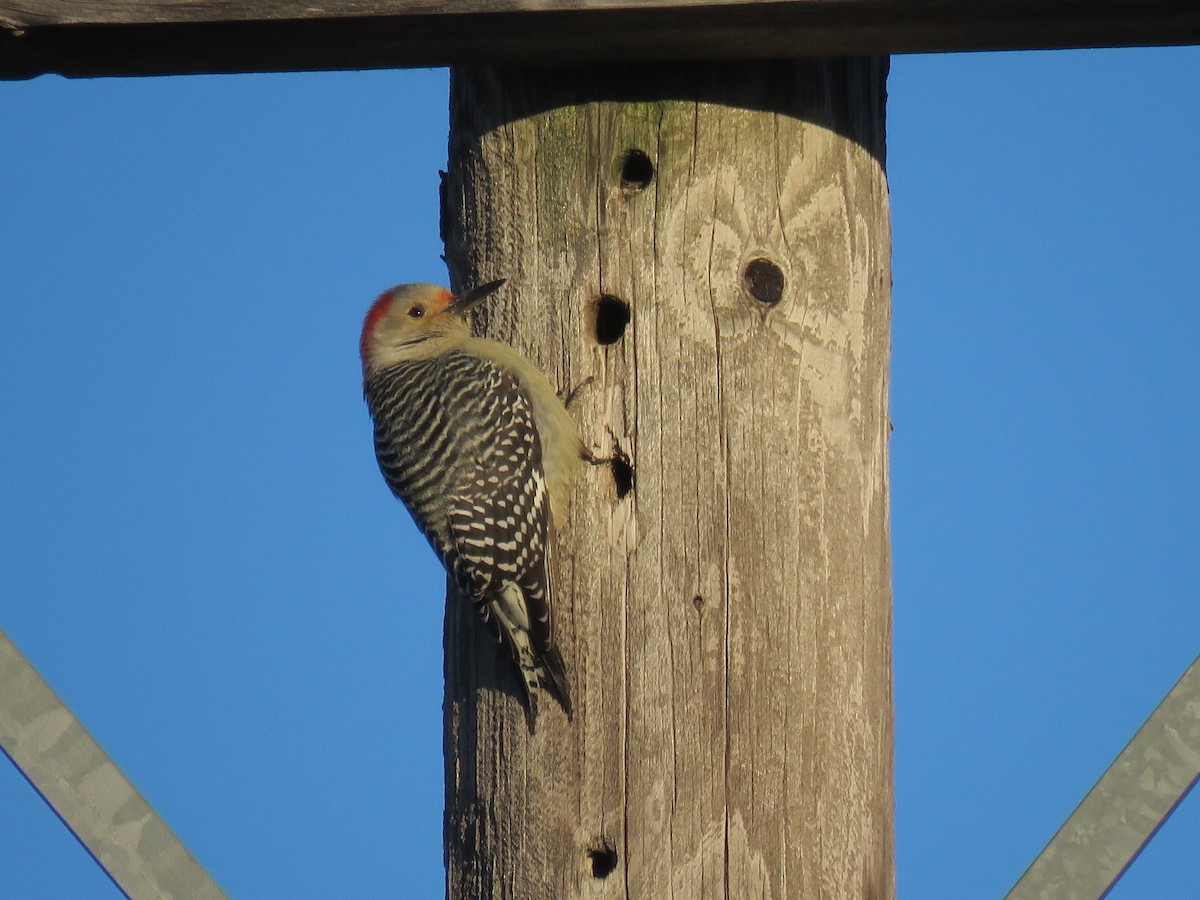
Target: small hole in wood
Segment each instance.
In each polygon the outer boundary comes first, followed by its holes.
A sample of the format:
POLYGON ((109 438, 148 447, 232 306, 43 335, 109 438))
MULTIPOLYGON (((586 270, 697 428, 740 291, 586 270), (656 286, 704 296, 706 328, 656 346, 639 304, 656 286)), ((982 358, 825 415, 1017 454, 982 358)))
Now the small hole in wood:
POLYGON ((630 149, 625 154, 622 161, 621 178, 621 187, 628 192, 635 192, 643 190, 649 186, 654 176, 654 167, 652 161, 646 153, 637 149, 630 149))
POLYGON ((778 304, 782 297, 785 284, 783 272, 776 264, 765 258, 756 258, 748 264, 743 274, 743 288, 756 300, 770 306, 778 304))
POLYGON ((698 612, 702 611, 705 601, 701 595, 697 594, 694 597, 692 602, 695 608, 698 612))
POLYGON ((594 332, 597 342, 602 345, 612 345, 621 339, 631 319, 631 311, 628 303, 621 299, 611 295, 603 294, 594 303, 594 332))
POLYGON ((606 841, 602 841, 587 852, 592 877, 599 879, 607 878, 617 867, 618 857, 616 850, 608 845, 606 841))
POLYGON ((610 464, 615 486, 617 499, 622 500, 632 491, 634 484, 634 470, 625 456, 619 450, 611 460, 610 464))

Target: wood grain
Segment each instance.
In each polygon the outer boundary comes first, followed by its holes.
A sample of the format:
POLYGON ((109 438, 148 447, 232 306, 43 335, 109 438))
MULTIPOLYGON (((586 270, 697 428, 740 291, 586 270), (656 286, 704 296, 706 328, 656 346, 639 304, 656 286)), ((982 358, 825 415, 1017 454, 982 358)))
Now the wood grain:
POLYGON ((1187 44, 1200 42, 1200 5, 1193 0, 745 0, 455 0, 335 0, 317 5, 297 0, 198 2, 191 0, 0 0, 0 78, 25 78, 49 72, 75 77, 237 72, 386 68, 437 65, 756 58, 977 50, 1187 44))
POLYGON ((530 737, 504 660, 469 610, 448 605, 446 726, 448 878, 450 898, 701 898, 892 897, 892 734, 886 424, 890 273, 883 131, 884 60, 864 59, 579 69, 453 69, 450 168, 444 187, 443 229, 455 288, 499 276, 510 279, 477 326, 525 351, 563 390, 582 385, 572 409, 593 452, 632 466, 632 489, 625 494, 611 466, 586 466, 560 540, 557 629, 576 697, 574 722, 552 709, 530 737), (598 343, 594 309, 601 294, 629 304, 632 320, 618 341, 598 343), (654 175, 643 189, 625 161, 630 150, 645 153, 654 175), (755 259, 759 278, 743 278, 755 259))

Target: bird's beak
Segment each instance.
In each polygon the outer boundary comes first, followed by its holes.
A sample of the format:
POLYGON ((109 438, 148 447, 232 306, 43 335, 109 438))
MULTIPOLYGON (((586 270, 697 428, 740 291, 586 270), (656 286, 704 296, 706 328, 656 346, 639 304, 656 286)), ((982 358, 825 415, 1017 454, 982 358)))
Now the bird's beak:
POLYGON ((451 314, 456 315, 463 313, 493 293, 506 283, 506 279, 499 279, 476 287, 452 299, 446 311, 451 314))

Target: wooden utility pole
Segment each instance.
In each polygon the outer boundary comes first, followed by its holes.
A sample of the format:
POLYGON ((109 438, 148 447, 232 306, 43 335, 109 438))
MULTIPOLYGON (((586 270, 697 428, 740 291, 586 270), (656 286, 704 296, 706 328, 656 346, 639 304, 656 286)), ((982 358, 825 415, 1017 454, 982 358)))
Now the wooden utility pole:
POLYGON ((557 627, 576 699, 573 724, 553 708, 530 737, 509 665, 466 604, 448 606, 446 733, 449 896, 453 898, 792 898, 892 896, 892 731, 887 463, 887 368, 889 348, 889 225, 884 163, 884 58, 663 66, 452 69, 450 159, 443 197, 443 229, 455 287, 504 276, 510 284, 489 306, 483 330, 524 350, 565 390, 579 388, 572 408, 591 450, 612 463, 586 471, 560 542, 557 627))

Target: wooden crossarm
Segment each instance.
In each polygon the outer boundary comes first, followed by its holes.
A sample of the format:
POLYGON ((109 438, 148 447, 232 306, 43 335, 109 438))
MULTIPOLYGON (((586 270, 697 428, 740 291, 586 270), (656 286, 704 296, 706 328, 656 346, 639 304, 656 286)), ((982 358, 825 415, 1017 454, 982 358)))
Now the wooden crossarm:
POLYGON ((74 77, 410 67, 484 63, 560 63, 823 56, 948 51, 1186 44, 1200 43, 1200 5, 1193 0, 744 0, 380 0, 334 0, 318 5, 295 0, 225 2, 57 0, 0 1, 0 78, 11 79, 53 73, 74 77))

